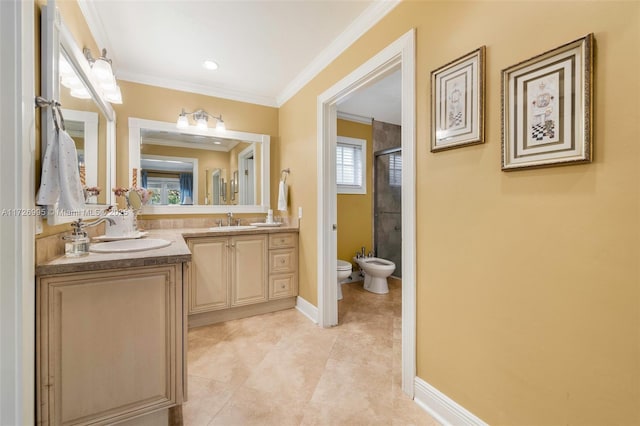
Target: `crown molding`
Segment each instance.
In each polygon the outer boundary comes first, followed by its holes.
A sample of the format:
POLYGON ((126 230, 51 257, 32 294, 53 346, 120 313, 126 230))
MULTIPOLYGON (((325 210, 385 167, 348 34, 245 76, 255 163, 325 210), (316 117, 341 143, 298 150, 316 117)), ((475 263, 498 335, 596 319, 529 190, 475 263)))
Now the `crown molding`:
MULTIPOLYGON (((143 84, 176 90, 262 105, 272 107, 280 107, 307 84, 351 45, 399 4, 401 0, 376 0, 344 31, 331 43, 299 74, 290 83, 275 99, 272 97, 224 87, 203 85, 160 78, 119 69, 117 73, 117 79, 143 84)), ((100 48, 106 48, 112 60, 117 63, 118 53, 113 50, 103 23, 93 3, 88 0, 78 0, 78 4, 94 39, 100 48)))
POLYGON ((99 49, 103 48, 107 49, 108 55, 113 62, 118 63, 118 53, 113 50, 106 30, 103 22, 99 14, 96 9, 94 2, 86 0, 77 0, 78 5, 83 15, 91 33, 99 49))
POLYGON ((277 105, 281 106, 285 103, 307 84, 351 45, 399 4, 401 0, 375 0, 373 4, 366 9, 352 24, 331 43, 299 74, 292 81, 276 98, 277 105))
POLYGON ((118 80, 165 88, 169 89, 221 98, 271 107, 277 107, 276 101, 273 97, 253 94, 243 91, 226 87, 211 85, 204 85, 176 80, 171 80, 138 73, 134 73, 126 71, 118 71, 118 80))
POLYGON ((370 125, 372 125, 373 119, 373 117, 369 117, 343 112, 338 111, 337 114, 337 118, 340 119, 370 125))

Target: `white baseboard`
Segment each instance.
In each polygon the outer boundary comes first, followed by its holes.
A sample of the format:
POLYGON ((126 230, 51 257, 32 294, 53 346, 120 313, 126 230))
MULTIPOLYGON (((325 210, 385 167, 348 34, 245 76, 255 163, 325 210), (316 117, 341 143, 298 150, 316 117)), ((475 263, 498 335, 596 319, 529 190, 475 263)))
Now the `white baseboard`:
POLYGON ((296 303, 296 309, 312 321, 317 324, 318 322, 318 308, 303 298, 298 295, 296 303))
POLYGON ((415 392, 414 401, 437 421, 444 426, 458 426, 462 425, 479 426, 488 426, 486 423, 428 383, 416 376, 414 383, 415 392))

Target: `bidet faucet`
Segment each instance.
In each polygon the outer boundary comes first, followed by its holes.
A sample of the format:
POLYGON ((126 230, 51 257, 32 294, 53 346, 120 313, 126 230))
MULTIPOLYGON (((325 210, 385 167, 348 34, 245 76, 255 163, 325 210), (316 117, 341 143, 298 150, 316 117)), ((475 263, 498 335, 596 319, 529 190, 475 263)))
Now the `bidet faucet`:
POLYGON ((365 246, 362 246, 361 249, 361 256, 359 256, 363 258, 367 255, 365 254, 366 252, 365 246))

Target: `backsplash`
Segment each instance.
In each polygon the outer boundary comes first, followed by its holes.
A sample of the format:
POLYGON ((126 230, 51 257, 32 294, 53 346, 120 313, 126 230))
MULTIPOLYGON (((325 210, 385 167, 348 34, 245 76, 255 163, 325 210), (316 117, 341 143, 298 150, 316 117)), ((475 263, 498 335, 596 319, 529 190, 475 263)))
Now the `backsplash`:
MULTIPOLYGON (((188 228, 206 228, 218 226, 220 219, 225 226, 227 223, 227 218, 215 217, 205 217, 201 218, 191 218, 151 219, 137 219, 138 228, 142 230, 165 229, 188 228)), ((258 217, 236 217, 234 220, 240 219, 242 225, 247 225, 254 222, 265 222, 265 214, 258 217)), ((286 227, 290 225, 290 221, 289 217, 283 216, 274 216, 274 221, 283 223, 286 227)))
MULTIPOLYGON (((206 228, 213 227, 218 225, 218 221, 222 219, 225 225, 227 218, 213 217, 204 217, 202 218, 142 219, 137 219, 137 225, 140 230, 167 229, 192 228, 206 228)), ((72 233, 70 228, 68 231, 36 239, 35 243, 36 247, 36 265, 40 265, 65 254, 65 241, 61 238, 72 233)), ((89 236, 93 238, 105 234, 105 223, 100 225, 86 229, 89 236)), ((241 221, 242 226, 255 222, 265 222, 265 215, 253 217, 238 217, 241 221)), ((297 226, 297 222, 292 224, 289 216, 274 216, 274 221, 283 223, 284 226, 297 226)))
MULTIPOLYGON (((40 265, 65 254, 65 242, 62 237, 72 234, 72 232, 69 225, 69 230, 67 231, 41 238, 35 239, 36 260, 36 265, 40 265)), ((90 237, 94 237, 104 235, 105 231, 105 224, 101 224, 94 227, 87 228, 86 231, 90 237)))

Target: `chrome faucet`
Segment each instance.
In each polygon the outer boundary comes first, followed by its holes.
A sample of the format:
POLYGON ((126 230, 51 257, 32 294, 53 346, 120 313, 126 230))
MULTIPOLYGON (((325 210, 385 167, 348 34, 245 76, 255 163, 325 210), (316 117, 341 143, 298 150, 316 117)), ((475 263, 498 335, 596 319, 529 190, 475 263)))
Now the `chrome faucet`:
POLYGON ((228 226, 232 226, 233 224, 233 214, 232 212, 228 212, 227 214, 228 220, 228 226))
POLYGON ((115 221, 111 218, 106 217, 102 217, 90 222, 85 222, 83 223, 81 218, 72 224, 72 226, 77 227, 80 229, 85 228, 96 226, 103 222, 107 222, 111 225, 115 225, 115 221))

